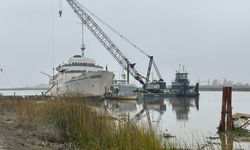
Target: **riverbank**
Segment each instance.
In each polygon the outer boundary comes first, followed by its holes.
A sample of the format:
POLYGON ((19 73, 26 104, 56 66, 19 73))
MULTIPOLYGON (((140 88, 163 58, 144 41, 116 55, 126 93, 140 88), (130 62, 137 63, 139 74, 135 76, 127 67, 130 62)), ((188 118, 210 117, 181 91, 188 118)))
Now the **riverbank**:
POLYGON ((64 149, 65 145, 63 144, 50 142, 42 139, 31 131, 24 128, 20 127, 18 123, 17 118, 12 115, 14 114, 10 114, 6 112, 3 112, 3 108, 0 108, 1 112, 0 117, 0 149, 3 150, 15 149, 24 150, 31 149, 42 150, 55 150, 64 149))

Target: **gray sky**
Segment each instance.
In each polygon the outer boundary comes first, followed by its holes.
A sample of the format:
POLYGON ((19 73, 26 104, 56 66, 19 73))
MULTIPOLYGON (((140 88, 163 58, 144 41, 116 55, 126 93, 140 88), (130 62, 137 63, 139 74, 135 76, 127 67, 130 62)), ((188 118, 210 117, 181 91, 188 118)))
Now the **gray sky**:
MULTIPOLYGON (((250 82, 249 58, 250 54, 250 0, 244 0, 135 0, 78 0, 85 6, 148 53, 154 56, 162 75, 168 84, 174 77, 175 70, 178 68, 178 64, 184 64, 190 74, 191 81, 194 82, 199 80, 203 82, 209 79, 225 79, 244 82, 250 82)), ((63 62, 67 62, 68 58, 75 54, 80 54, 81 30, 79 20, 65 1, 63 3, 63 18, 59 19, 58 12, 59 2, 54 0, 54 11, 52 11, 52 0, 25 0, 19 1, 10 0, 1 2, 0 9, 0 63, 5 73, 0 73, 0 87, 11 87, 31 85, 48 82, 48 78, 39 72, 42 71, 52 74, 53 63, 56 66, 63 62), (54 15, 55 37, 55 52, 53 52, 52 45, 52 15, 54 15)), ((111 56, 94 37, 92 34, 86 31, 85 36, 86 48, 87 46, 86 56, 95 58, 98 64, 103 65, 107 64, 110 70, 115 71, 118 77, 122 70, 111 56)), ((145 75, 148 63, 148 59, 120 39, 109 30, 100 24, 103 29, 123 52, 134 62, 136 62, 138 70, 145 75)))

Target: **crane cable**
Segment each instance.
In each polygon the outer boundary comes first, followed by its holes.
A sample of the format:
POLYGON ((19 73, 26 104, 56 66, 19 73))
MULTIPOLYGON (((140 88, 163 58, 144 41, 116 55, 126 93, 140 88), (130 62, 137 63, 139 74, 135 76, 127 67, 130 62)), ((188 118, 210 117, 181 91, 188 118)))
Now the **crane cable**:
POLYGON ((110 29, 112 31, 117 34, 117 35, 128 43, 143 54, 148 57, 150 57, 150 55, 145 52, 145 51, 140 48, 126 37, 119 32, 104 21, 99 17, 96 15, 91 11, 87 8, 81 4, 78 4, 84 9, 91 15, 98 20, 104 25, 110 29))
POLYGON ((62 17, 62 0, 59 0, 59 16, 62 17))
MULTIPOLYGON (((81 7, 81 8, 85 9, 88 13, 98 20, 104 25, 116 34, 121 38, 124 40, 133 47, 149 58, 151 57, 150 55, 145 52, 145 51, 140 48, 126 37, 119 32, 115 29, 112 27, 107 23, 99 17, 96 15, 86 7, 79 3, 78 3, 81 7)), ((160 80, 162 80, 162 77, 158 68, 155 61, 153 59, 153 65, 156 72, 160 80)))
MULTIPOLYGON (((151 57, 150 55, 145 52, 145 51, 140 48, 126 37, 119 32, 99 17, 96 15, 90 10, 86 7, 80 3, 79 3, 76 1, 81 8, 85 9, 86 13, 87 12, 92 16, 102 23, 102 24, 108 28, 113 32, 118 35, 118 36, 124 40, 133 47, 149 58, 151 57)), ((162 80, 162 77, 156 64, 154 60, 153 61, 154 68, 159 78, 162 80)), ((61 0, 59 0, 59 12, 60 18, 62 13, 62 7, 61 9, 62 5, 61 0)))

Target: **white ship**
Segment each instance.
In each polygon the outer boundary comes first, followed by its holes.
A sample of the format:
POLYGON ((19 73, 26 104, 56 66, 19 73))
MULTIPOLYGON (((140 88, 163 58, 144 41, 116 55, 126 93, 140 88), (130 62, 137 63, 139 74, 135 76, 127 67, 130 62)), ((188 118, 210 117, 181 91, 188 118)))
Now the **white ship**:
POLYGON ((103 69, 103 67, 95 64, 95 60, 93 59, 84 57, 84 55, 76 55, 69 59, 69 60, 67 64, 59 65, 56 69, 58 72, 55 76, 50 78, 50 87, 52 87, 50 93, 53 96, 75 96, 86 97, 99 96, 103 96, 108 89, 112 82, 114 78, 114 74, 113 73, 103 69))

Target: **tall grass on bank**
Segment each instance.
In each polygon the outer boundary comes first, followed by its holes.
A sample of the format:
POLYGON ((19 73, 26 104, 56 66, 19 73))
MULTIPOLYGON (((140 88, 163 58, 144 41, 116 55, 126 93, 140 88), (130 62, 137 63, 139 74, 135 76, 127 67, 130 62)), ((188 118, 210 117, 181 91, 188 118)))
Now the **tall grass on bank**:
MULTIPOLYGON (((120 124, 109 118, 106 113, 101 113, 92 107, 84 100, 79 101, 79 98, 71 99, 63 98, 52 100, 41 101, 35 98, 28 99, 4 99, 0 100, 0 111, 15 114, 17 119, 18 126, 33 131, 38 136, 42 136, 44 139, 55 142, 67 143, 71 143, 80 149, 124 149, 122 150, 131 149, 146 149, 153 150, 168 149, 159 137, 154 133, 142 126, 138 127, 132 123, 126 124, 120 124)), ((175 149, 172 145, 170 149, 175 149)))

